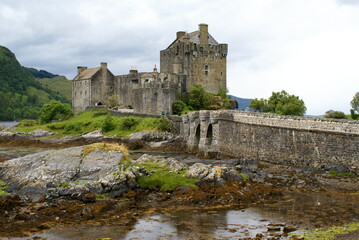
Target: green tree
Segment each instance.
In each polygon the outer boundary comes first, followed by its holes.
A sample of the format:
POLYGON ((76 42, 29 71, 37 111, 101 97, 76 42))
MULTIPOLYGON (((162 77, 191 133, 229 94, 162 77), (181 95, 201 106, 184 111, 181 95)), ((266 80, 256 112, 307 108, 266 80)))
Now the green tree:
POLYGON ((351 102, 350 101, 352 109, 358 113, 359 115, 359 92, 356 92, 356 93, 353 98, 351 102))
POLYGON ((177 100, 173 103, 172 107, 174 115, 175 114, 181 113, 183 113, 181 112, 185 110, 187 106, 186 103, 181 100, 177 100))
POLYGON ((210 105, 210 94, 206 92, 205 91, 203 86, 198 84, 192 86, 189 91, 188 105, 192 106, 195 110, 205 109, 206 106, 210 105))
POLYGON ((119 104, 119 99, 118 95, 115 95, 115 94, 111 96, 109 98, 108 96, 108 100, 107 103, 108 101, 108 106, 112 108, 118 106, 119 104))
POLYGON ((249 106, 249 108, 250 108, 254 109, 255 113, 257 111, 261 112, 264 112, 269 111, 268 104, 267 100, 263 98, 260 99, 256 98, 252 100, 249 106))
POLYGON ((286 91, 282 90, 281 92, 272 92, 272 96, 268 99, 268 103, 269 111, 277 114, 284 115, 293 115, 302 116, 304 115, 306 111, 306 107, 303 100, 299 99, 299 97, 294 95, 289 95, 286 91))
POLYGON ((338 111, 330 110, 326 112, 325 113, 324 118, 328 118, 341 119, 346 119, 346 116, 344 112, 338 111))
POLYGON ((67 118, 73 115, 70 105, 61 103, 61 102, 55 100, 51 100, 49 104, 44 104, 40 111, 40 123, 44 124, 54 120, 62 120, 67 118))

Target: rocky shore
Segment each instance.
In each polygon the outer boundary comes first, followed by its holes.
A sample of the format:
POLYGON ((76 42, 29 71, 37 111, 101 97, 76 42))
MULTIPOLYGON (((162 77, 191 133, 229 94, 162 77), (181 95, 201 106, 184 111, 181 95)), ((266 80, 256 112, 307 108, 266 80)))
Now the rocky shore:
MULTIPOLYGON (((6 161, 0 163, 0 179, 7 184, 6 190, 9 194, 0 198, 0 237, 21 237, 48 230, 54 226, 85 223, 112 223, 131 227, 138 217, 147 212, 164 209, 168 210, 189 209, 222 208, 234 207, 241 208, 261 203, 268 203, 280 200, 284 191, 322 191, 355 192, 359 191, 358 178, 329 177, 327 169, 302 169, 291 166, 275 165, 264 162, 256 162, 237 159, 226 159, 218 160, 212 159, 194 160, 183 158, 168 157, 143 154, 136 159, 131 159, 126 152, 108 147, 120 143, 132 149, 165 151, 169 149, 173 152, 181 150, 181 140, 170 134, 148 133, 138 133, 127 139, 105 138, 98 132, 83 136, 66 139, 44 139, 33 134, 27 135, 3 133, 0 137, 0 145, 21 144, 25 146, 54 146, 55 150, 49 150, 6 161), (193 179, 196 187, 183 186, 164 191, 160 191, 160 185, 153 188, 140 186, 139 178, 153 176, 158 170, 147 167, 153 165, 159 167, 184 179, 193 179), (102 146, 98 147, 92 143, 102 141, 102 146)), ((333 166, 332 171, 341 171, 333 166)))

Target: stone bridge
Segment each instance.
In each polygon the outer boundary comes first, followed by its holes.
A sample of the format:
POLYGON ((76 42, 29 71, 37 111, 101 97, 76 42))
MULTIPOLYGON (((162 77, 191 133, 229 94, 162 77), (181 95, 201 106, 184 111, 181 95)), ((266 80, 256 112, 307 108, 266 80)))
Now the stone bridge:
POLYGON ((216 155, 235 157, 250 160, 259 160, 305 167, 305 166, 317 168, 331 166, 345 167, 359 174, 359 121, 341 120, 288 116, 283 116, 268 114, 251 113, 229 110, 223 111, 204 111, 192 112, 181 117, 182 123, 177 122, 181 133, 187 142, 187 148, 192 151, 196 151, 206 156, 218 156, 216 155))

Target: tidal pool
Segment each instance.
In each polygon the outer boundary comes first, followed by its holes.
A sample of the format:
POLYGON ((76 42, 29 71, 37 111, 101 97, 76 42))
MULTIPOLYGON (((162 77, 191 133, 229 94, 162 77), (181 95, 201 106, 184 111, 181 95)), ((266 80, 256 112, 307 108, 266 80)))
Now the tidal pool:
POLYGON ((267 226, 271 223, 283 223, 294 226, 299 229, 310 229, 329 226, 336 224, 342 224, 359 221, 359 199, 354 194, 338 194, 338 192, 289 192, 285 194, 284 199, 275 203, 260 205, 244 209, 199 210, 186 210, 170 212, 166 211, 155 212, 141 217, 131 226, 125 227, 117 225, 87 225, 60 227, 56 229, 52 229, 46 233, 38 234, 25 238, 12 238, 15 239, 31 239, 34 237, 42 237, 48 239, 61 239, 65 240, 80 239, 97 239, 101 238, 122 239, 235 239, 247 237, 254 237, 258 234, 265 236, 272 234, 281 234, 283 237, 283 227, 278 232, 268 232, 267 226))

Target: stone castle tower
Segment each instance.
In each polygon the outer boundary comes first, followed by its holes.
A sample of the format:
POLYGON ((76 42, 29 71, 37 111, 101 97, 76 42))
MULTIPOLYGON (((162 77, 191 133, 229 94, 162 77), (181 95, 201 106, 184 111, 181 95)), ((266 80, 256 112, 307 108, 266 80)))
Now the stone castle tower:
POLYGON ((91 68, 83 67, 78 67, 78 75, 73 79, 72 90, 73 110, 75 114, 86 110, 87 107, 91 107, 97 105, 105 105, 108 98, 114 94, 118 96, 121 104, 133 107, 134 111, 139 113, 154 114, 161 114, 161 112, 172 113, 172 103, 182 95, 187 94, 190 87, 196 84, 201 84, 207 92, 213 93, 217 93, 220 88, 226 88, 226 60, 228 48, 228 44, 220 44, 208 33, 208 25, 204 24, 199 24, 199 30, 194 32, 188 33, 182 31, 177 32, 176 39, 164 50, 160 51, 160 73, 155 66, 152 72, 139 72, 135 69, 131 69, 128 74, 115 76, 108 69, 106 63, 101 63, 100 67, 91 68))
POLYGON ((162 72, 173 73, 186 76, 185 90, 196 84, 201 84, 207 92, 213 93, 217 93, 219 88, 226 88, 226 59, 228 48, 228 44, 218 44, 216 40, 208 33, 208 24, 199 24, 199 30, 194 32, 188 33, 181 31, 177 33, 176 39, 167 49, 160 51, 160 68, 162 72))

